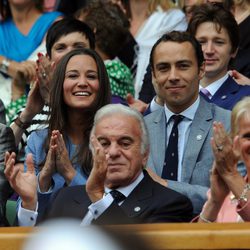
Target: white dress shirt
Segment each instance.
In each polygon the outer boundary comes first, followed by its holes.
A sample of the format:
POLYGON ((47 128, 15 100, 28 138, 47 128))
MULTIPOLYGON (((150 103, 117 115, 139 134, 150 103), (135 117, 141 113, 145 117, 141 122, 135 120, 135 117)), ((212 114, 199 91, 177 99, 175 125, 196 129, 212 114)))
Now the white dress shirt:
MULTIPOLYGON (((105 193, 102 199, 96 202, 91 204, 88 208, 88 212, 83 219, 81 223, 81 225, 89 225, 93 219, 97 219, 112 203, 114 200, 111 194, 109 192, 112 190, 105 187, 105 193)), ((18 210, 18 222, 19 226, 33 226, 36 224, 38 213, 38 208, 39 204, 37 202, 36 211, 24 209, 20 203, 20 206, 18 210)), ((140 183, 144 176, 143 172, 140 173, 140 174, 132 183, 125 187, 122 187, 115 189, 121 192, 126 198, 133 191, 136 186, 140 183)), ((121 201, 118 205, 122 205, 121 201)))
MULTIPOLYGON (((181 181, 183 157, 184 156, 184 152, 190 131, 190 128, 196 112, 198 108, 200 101, 200 97, 198 96, 197 100, 188 108, 179 114, 177 115, 182 115, 184 117, 182 121, 179 123, 178 128, 178 172, 177 181, 181 181)), ((171 133, 174 122, 173 119, 169 119, 173 116, 171 115, 176 115, 176 114, 172 112, 168 109, 166 105, 164 105, 165 112, 167 125, 167 138, 166 145, 168 145, 169 138, 171 133)))

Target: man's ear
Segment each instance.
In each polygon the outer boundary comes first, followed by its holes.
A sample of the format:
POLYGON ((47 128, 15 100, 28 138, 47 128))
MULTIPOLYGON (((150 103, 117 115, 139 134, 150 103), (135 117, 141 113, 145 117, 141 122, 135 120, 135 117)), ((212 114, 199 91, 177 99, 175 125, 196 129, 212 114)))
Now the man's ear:
POLYGON ((151 66, 151 68, 152 82, 153 85, 155 86, 157 84, 154 70, 151 66))
POLYGON ((205 73, 205 62, 203 62, 199 69, 199 80, 200 80, 204 77, 205 73))
POLYGON ((142 163, 143 167, 145 167, 147 163, 149 155, 149 150, 148 148, 144 154, 143 153, 142 163))
POLYGON ((238 52, 238 48, 239 50, 238 46, 237 49, 233 52, 231 54, 231 58, 235 58, 238 52))

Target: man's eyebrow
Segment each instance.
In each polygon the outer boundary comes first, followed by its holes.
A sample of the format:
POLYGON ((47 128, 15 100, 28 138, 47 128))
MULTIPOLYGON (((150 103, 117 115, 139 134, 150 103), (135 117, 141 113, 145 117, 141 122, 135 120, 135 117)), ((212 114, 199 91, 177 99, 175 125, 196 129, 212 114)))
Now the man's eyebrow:
POLYGON ((192 61, 187 59, 183 59, 185 60, 180 60, 176 62, 176 64, 185 63, 192 64, 192 61))
POLYGON ((160 62, 158 63, 157 63, 155 67, 166 66, 170 64, 167 62, 160 62))
POLYGON ((95 137, 99 140, 101 140, 108 139, 104 136, 97 136, 95 137))

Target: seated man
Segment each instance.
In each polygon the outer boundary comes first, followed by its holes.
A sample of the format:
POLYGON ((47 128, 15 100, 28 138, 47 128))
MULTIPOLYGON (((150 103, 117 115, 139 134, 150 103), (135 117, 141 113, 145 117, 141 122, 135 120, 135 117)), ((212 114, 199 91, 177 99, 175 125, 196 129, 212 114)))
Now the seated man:
MULTIPOLYGON (((136 111, 122 105, 107 105, 98 111, 95 117, 94 125, 91 134, 91 144, 94 162, 92 170, 87 182, 86 187, 82 186, 69 187, 61 189, 55 199, 48 213, 48 218, 61 217, 74 217, 82 220, 82 224, 87 225, 93 221, 100 224, 139 223, 168 222, 186 222, 190 220, 192 216, 192 205, 188 198, 174 191, 159 184, 151 179, 147 171, 143 170, 147 161, 149 151, 149 147, 147 131, 142 116, 136 111)), ((37 183, 32 162, 32 158, 29 154, 27 160, 28 172, 24 173, 13 168, 13 162, 10 157, 7 163, 5 172, 13 188, 18 192, 22 199, 22 207, 19 211, 18 216, 19 225, 28 226, 34 225, 36 221, 38 204, 37 206, 36 187, 37 183), (30 182, 23 183, 28 177, 30 182)))
POLYGON ((164 35, 156 42, 151 51, 150 60, 152 71, 152 78, 153 82, 164 101, 164 107, 153 112, 145 117, 146 124, 149 131, 151 149, 147 166, 156 174, 155 178, 165 185, 189 197, 193 204, 195 214, 200 212, 207 197, 206 194, 210 185, 209 174, 214 159, 211 148, 210 142, 212 135, 213 122, 218 121, 222 122, 228 131, 230 127, 230 112, 204 100, 199 94, 199 82, 204 73, 204 59, 201 47, 197 40, 187 32, 180 32, 174 31, 164 35))

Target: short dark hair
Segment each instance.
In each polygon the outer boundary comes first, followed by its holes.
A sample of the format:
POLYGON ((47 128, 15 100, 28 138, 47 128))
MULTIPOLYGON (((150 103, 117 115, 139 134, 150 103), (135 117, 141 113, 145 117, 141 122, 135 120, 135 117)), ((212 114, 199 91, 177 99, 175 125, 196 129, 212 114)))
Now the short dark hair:
POLYGON ((130 34, 129 29, 130 24, 126 16, 123 12, 118 6, 107 1, 100 0, 96 0, 90 2, 87 6, 79 10, 75 15, 75 17, 85 22, 95 31, 96 45, 100 51, 108 55, 111 60, 116 57, 125 43, 128 39, 130 34))
POLYGON ((69 34, 74 32, 78 32, 84 34, 89 42, 91 50, 95 48, 95 36, 93 32, 90 27, 86 24, 76 19, 68 17, 67 17, 55 22, 49 29, 46 38, 46 47, 47 53, 51 58, 51 50, 53 46, 61 37, 69 34))
POLYGON ((239 43, 239 28, 237 23, 234 17, 231 12, 222 7, 215 4, 211 4, 207 3, 209 4, 203 4, 196 7, 194 11, 191 19, 188 26, 188 30, 191 34, 195 36, 199 25, 206 22, 211 22, 216 24, 217 26, 216 27, 219 32, 223 27, 226 30, 230 39, 232 50, 231 52, 233 53, 237 50, 239 43))
POLYGON ((190 33, 181 31, 173 31, 163 35, 153 46, 150 55, 150 64, 153 71, 154 71, 153 62, 154 64, 153 55, 154 57, 154 52, 158 45, 163 42, 174 42, 178 43, 189 42, 192 46, 194 49, 197 61, 198 67, 200 68, 204 61, 204 58, 201 46, 194 36, 193 37, 190 33))

